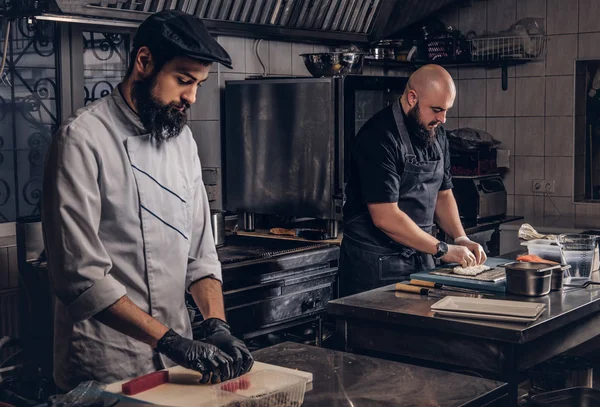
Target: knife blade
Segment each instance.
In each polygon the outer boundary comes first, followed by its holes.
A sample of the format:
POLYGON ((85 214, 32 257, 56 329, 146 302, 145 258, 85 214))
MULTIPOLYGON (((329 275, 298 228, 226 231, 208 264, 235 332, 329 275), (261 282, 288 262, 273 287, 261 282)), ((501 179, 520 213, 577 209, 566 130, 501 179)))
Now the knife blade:
POLYGON ((480 294, 480 292, 476 290, 464 288, 449 286, 443 284, 430 281, 421 280, 415 279, 411 279, 410 284, 412 285, 443 290, 448 291, 462 292, 465 293, 480 294))
POLYGON ((484 296, 481 294, 475 294, 456 292, 448 292, 441 290, 430 288, 416 286, 408 284, 400 283, 396 283, 395 290, 403 292, 412 293, 434 297, 456 296, 460 297, 481 298, 484 296))

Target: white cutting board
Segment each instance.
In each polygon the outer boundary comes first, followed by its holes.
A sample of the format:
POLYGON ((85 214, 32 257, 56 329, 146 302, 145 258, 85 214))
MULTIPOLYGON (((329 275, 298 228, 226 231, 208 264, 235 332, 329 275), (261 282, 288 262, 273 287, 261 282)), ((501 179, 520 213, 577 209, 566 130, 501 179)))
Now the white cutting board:
MULTIPOLYGON (((198 372, 178 366, 167 369, 169 372, 169 383, 163 384, 154 388, 129 397, 161 405, 179 407, 214 407, 217 403, 215 389, 221 384, 199 384, 198 382, 200 375, 198 372)), ((306 378, 308 382, 312 382, 313 377, 313 373, 262 363, 256 361, 252 367, 251 372, 256 372, 264 370, 275 370, 300 376, 306 378)), ((118 394, 122 394, 122 384, 130 380, 123 380, 111 384, 106 387, 105 391, 118 394)))

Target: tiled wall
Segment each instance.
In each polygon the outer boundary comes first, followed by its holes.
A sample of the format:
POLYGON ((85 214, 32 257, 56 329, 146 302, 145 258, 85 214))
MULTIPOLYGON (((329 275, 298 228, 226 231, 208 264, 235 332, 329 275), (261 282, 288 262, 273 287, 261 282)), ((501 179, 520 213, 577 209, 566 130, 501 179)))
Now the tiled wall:
MULTIPOLYGON (((299 54, 303 53, 322 52, 328 51, 328 47, 324 46, 300 43, 281 42, 262 40, 259 44, 257 40, 246 38, 219 36, 218 41, 228 52, 232 58, 233 66, 231 70, 215 64, 212 69, 208 79, 198 92, 196 102, 190 110, 190 126, 198 145, 200 159, 204 168, 220 168, 222 163, 221 142, 221 134, 223 125, 221 111, 223 106, 225 82, 229 80, 242 80, 249 76, 262 75, 264 71, 256 55, 256 45, 258 45, 258 52, 266 69, 266 74, 270 76, 310 76, 299 54)), ((210 205, 212 209, 222 209, 222 190, 219 189, 217 200, 210 205)))
POLYGON ((600 0, 474 0, 471 7, 452 6, 438 14, 440 19, 465 33, 471 30, 481 33, 485 30, 495 31, 507 29, 517 20, 524 17, 544 17, 548 39, 545 60, 508 68, 508 91, 501 90, 500 69, 488 70, 481 68, 461 68, 451 71, 457 85, 458 99, 449 114, 447 128, 471 126, 484 129, 503 142, 503 147, 512 150, 511 168, 505 179, 509 195, 508 204, 510 213, 529 216, 555 215, 596 216, 600 217, 600 205, 572 204, 573 170, 573 109, 574 59, 579 58, 600 58, 600 0), (555 180, 556 193, 550 198, 532 192, 532 179, 555 180))
MULTIPOLYGON (((600 58, 600 0, 474 0, 471 7, 456 5, 439 13, 439 18, 464 32, 506 29, 517 20, 524 17, 544 17, 548 38, 547 53, 544 60, 508 68, 508 91, 501 90, 501 69, 467 68, 449 69, 456 82, 458 92, 454 107, 449 113, 446 127, 450 129, 469 126, 486 130, 501 141, 503 147, 511 150, 511 168, 504 180, 509 194, 508 213, 530 216, 557 215, 557 207, 562 215, 600 216, 600 205, 572 204, 573 168, 573 79, 575 58, 600 58), (531 185, 533 179, 555 180, 556 193, 550 197, 533 194, 531 185)), ((221 167, 221 121, 222 97, 225 81, 263 74, 263 69, 256 56, 254 39, 222 36, 217 39, 232 55, 234 70, 229 70, 220 66, 214 66, 209 79, 198 93, 198 100, 191 110, 191 126, 199 146, 199 153, 204 167, 221 167)), ((299 53, 327 51, 327 46, 262 40, 258 49, 269 76, 308 75, 299 53)), ((383 71, 379 68, 365 66, 364 74, 407 76, 410 71, 383 71)), ((219 199, 213 203, 212 208, 222 208, 222 191, 219 191, 219 199)))

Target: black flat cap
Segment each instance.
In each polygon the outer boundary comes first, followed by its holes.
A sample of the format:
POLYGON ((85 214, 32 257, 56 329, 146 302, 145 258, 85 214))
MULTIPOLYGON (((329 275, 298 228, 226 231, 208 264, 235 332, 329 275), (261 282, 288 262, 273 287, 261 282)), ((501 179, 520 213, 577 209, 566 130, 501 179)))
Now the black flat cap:
POLYGON ((232 70, 232 62, 231 58, 224 48, 211 36, 201 19, 181 11, 169 10, 156 13, 147 18, 138 28, 133 40, 133 47, 147 46, 152 50, 154 49, 179 56, 184 56, 203 61, 219 63, 232 70))

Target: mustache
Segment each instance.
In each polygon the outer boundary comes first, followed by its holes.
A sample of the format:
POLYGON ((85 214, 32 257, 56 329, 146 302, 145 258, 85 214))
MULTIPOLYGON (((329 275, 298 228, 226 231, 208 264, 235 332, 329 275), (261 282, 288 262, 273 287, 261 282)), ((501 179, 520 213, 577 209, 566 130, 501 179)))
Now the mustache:
POLYGON ((177 109, 182 109, 185 111, 189 110, 190 104, 186 102, 181 102, 181 104, 178 104, 174 102, 169 103, 169 107, 177 109))

